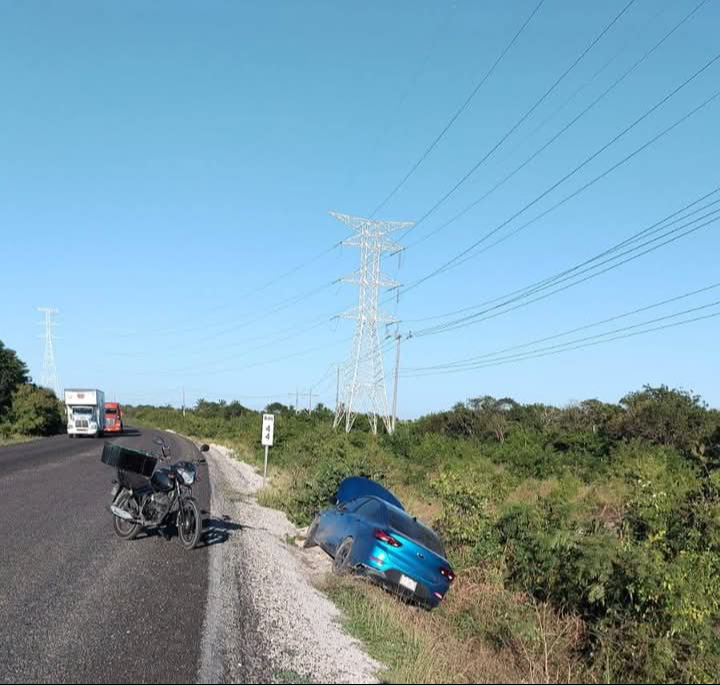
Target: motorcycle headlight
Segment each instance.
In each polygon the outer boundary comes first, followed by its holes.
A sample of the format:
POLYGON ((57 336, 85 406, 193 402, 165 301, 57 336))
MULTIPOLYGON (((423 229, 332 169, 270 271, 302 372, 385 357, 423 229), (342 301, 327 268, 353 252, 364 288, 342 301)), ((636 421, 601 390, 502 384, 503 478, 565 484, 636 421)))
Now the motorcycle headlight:
POLYGON ((194 468, 181 467, 176 470, 178 474, 186 485, 192 485, 196 478, 196 472, 194 468))

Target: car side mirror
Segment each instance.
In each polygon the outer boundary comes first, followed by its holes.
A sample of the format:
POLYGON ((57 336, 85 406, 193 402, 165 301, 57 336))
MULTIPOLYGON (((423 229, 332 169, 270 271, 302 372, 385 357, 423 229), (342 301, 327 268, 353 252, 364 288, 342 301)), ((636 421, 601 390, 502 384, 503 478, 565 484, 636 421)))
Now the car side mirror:
POLYGON ((347 510, 347 507, 345 503, 341 502, 337 504, 337 510, 343 512, 347 510))
POLYGON ((209 445, 207 444, 202 444, 200 447, 200 451, 202 452, 206 452, 209 451, 209 445))

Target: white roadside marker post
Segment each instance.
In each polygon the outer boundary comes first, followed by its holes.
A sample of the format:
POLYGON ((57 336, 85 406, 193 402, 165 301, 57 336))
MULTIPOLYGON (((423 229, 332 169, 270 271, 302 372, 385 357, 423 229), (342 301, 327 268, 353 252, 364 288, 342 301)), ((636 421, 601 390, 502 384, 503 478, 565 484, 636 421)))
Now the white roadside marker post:
POLYGON ((265 488, 267 476, 268 464, 269 448, 273 445, 274 433, 274 422, 275 416, 272 414, 264 414, 263 416, 261 438, 261 443, 265 448, 264 472, 263 481, 263 486, 265 488))

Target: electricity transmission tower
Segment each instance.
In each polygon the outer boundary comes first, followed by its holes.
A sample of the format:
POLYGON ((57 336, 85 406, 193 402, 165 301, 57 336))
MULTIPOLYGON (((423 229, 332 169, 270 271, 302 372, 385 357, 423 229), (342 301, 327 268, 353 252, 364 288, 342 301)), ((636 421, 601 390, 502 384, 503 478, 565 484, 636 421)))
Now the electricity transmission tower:
POLYGON ((366 414, 373 432, 377 434, 379 417, 389 433, 394 427, 389 414, 381 341, 380 325, 394 322, 393 318, 379 312, 378 301, 380 288, 394 288, 400 285, 381 273, 382 253, 399 251, 399 245, 385 237, 391 232, 412 227, 415 222, 383 221, 363 218, 331 211, 331 215, 356 231, 356 235, 342 243, 360 248, 360 268, 351 276, 342 280, 359 285, 359 305, 341 316, 356 319, 356 324, 350 358, 345 367, 334 423, 335 428, 344 422, 345 430, 350 431, 358 414, 366 414))
POLYGON ((41 385, 53 390, 58 398, 60 397, 59 379, 57 372, 54 349, 54 332, 53 330, 55 325, 54 316, 59 313, 57 309, 46 307, 38 307, 38 311, 44 314, 44 333, 41 337, 43 338, 44 344, 43 367, 41 379, 41 385))

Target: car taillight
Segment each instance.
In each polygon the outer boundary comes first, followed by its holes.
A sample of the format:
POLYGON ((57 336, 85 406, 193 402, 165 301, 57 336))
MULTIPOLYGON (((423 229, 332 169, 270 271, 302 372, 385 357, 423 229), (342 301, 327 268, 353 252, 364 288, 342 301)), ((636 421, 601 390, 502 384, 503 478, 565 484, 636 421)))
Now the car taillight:
POLYGON ((454 572, 449 568, 445 567, 441 567, 443 568, 440 568, 440 572, 443 577, 447 578, 449 582, 453 582, 456 576, 454 572))
POLYGON ((393 547, 397 548, 401 547, 401 543, 393 537, 387 533, 381 530, 377 530, 375 533, 375 538, 393 547))

